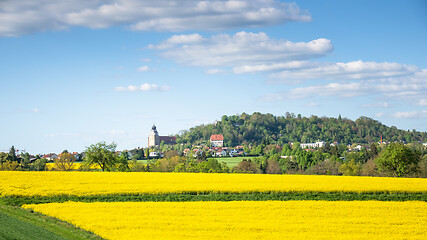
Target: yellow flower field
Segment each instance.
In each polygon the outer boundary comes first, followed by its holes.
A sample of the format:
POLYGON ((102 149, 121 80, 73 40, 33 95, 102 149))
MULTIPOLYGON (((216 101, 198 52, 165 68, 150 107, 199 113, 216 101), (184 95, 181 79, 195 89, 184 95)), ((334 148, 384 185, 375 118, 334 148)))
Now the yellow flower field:
POLYGON ((24 205, 23 207, 69 222, 77 226, 95 233, 107 239, 257 239, 427 239, 427 203, 414 201, 402 202, 358 201, 236 201, 232 202, 144 202, 84 203, 78 202, 52 203, 36 205, 24 205))
MULTIPOLYGON (((82 167, 82 163, 78 162, 72 165, 72 169, 74 170, 78 170, 82 167)), ((46 167, 48 171, 54 170, 55 166, 55 163, 46 163, 46 167)), ((95 164, 92 164, 90 167, 90 169, 96 170, 96 169, 100 170, 101 169, 99 165, 95 164)))
POLYGON ((156 194, 163 193, 206 192, 275 192, 304 192, 308 191, 319 192, 408 192, 427 192, 427 179, 415 178, 391 178, 369 177, 334 176, 285 175, 245 174, 215 174, 193 173, 151 173, 119 172, 0 172, 0 196, 50 196, 66 194, 79 196, 94 195, 140 193, 156 194))

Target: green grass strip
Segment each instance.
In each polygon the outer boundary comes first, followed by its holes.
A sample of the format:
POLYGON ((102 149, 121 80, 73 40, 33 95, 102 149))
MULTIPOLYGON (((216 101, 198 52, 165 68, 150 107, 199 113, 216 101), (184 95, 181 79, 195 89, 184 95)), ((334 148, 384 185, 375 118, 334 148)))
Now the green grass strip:
POLYGON ((333 192, 329 193, 313 192, 306 192, 302 193, 296 192, 275 192, 265 193, 261 192, 239 193, 201 193, 194 192, 189 193, 151 194, 125 194, 103 195, 81 196, 75 196, 63 195, 47 197, 30 197, 12 196, 0 198, 0 201, 7 205, 20 206, 24 204, 35 204, 55 202, 77 201, 80 202, 125 202, 134 201, 138 202, 143 201, 204 201, 255 201, 278 200, 282 201, 297 200, 315 200, 338 201, 362 201, 367 200, 390 201, 427 201, 427 193, 347 193, 333 192))
POLYGON ((50 240, 60 240, 69 239, 73 240, 94 239, 102 239, 101 237, 54 218, 16 207, 0 205, 0 239, 41 240, 49 239, 50 240))

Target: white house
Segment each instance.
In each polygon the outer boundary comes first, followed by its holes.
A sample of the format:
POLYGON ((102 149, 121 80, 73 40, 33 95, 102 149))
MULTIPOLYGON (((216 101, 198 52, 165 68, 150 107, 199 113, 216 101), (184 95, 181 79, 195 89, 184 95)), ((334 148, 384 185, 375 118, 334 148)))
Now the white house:
POLYGON ((211 143, 211 146, 214 147, 223 147, 223 143, 224 139, 223 135, 219 135, 219 134, 217 135, 211 135, 210 139, 211 143))
POLYGON ((318 141, 314 143, 301 143, 300 146, 302 149, 309 148, 320 148, 324 146, 325 144, 325 142, 323 141, 318 141))

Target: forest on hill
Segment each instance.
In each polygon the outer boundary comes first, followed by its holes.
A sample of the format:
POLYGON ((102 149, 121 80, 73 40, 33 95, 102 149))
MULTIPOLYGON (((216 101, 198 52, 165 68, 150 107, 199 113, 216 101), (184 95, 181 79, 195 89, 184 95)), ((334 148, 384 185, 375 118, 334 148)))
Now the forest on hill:
POLYGON ((222 116, 221 120, 211 124, 196 126, 187 130, 181 131, 176 137, 178 143, 187 143, 195 145, 202 144, 208 145, 211 134, 222 134, 224 137, 224 145, 230 147, 238 145, 269 144, 275 144, 282 145, 286 143, 293 142, 307 143, 314 142, 319 140, 331 143, 336 142, 343 144, 350 144, 354 143, 367 144, 380 141, 382 135, 382 140, 386 142, 423 142, 427 137, 427 132, 423 132, 398 129, 394 126, 389 127, 371 118, 363 116, 354 121, 340 116, 338 118, 328 117, 318 117, 313 115, 309 117, 305 117, 288 112, 283 116, 275 116, 269 113, 265 114, 257 112, 251 114, 243 113, 239 115, 226 116, 222 116))

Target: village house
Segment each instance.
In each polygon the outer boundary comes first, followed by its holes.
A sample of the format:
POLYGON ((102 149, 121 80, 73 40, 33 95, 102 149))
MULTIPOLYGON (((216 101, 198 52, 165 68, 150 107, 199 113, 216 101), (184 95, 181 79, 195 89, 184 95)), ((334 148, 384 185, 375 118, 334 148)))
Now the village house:
POLYGON ((223 135, 219 135, 220 134, 216 135, 211 135, 210 140, 212 148, 213 147, 223 147, 223 143, 224 139, 223 135))
POLYGON ((42 159, 43 158, 44 158, 48 161, 50 162, 55 160, 58 159, 58 155, 54 153, 50 153, 50 154, 43 155, 42 159))
POLYGON ((324 146, 325 144, 325 142, 323 141, 318 141, 314 143, 301 143, 300 146, 302 149, 309 148, 320 148, 324 146))

